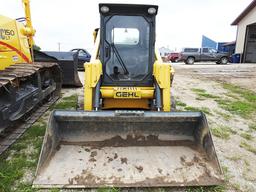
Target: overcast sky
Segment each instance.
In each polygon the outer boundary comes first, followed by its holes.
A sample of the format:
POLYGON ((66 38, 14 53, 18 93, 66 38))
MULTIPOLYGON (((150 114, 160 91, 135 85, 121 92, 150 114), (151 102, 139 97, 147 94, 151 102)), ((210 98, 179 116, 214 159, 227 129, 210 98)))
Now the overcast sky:
MULTIPOLYGON (((99 20, 98 3, 102 2, 117 3, 155 4, 159 6, 159 11, 157 17, 157 41, 158 47, 165 46, 173 50, 185 47, 199 47, 201 43, 202 34, 214 40, 221 42, 226 42, 235 40, 236 34, 236 28, 230 25, 235 18, 239 15, 252 0, 175 0, 108 0, 93 0, 89 1, 83 0, 31 0, 31 8, 33 25, 37 32, 35 38, 36 44, 40 46, 43 50, 58 50, 58 42, 60 42, 62 51, 69 50, 73 48, 85 48, 91 51, 93 46, 93 42, 92 33, 95 28, 99 27, 99 20)), ((13 18, 24 17, 24 11, 22 5, 22 0, 0 0, 0 14, 13 18)))

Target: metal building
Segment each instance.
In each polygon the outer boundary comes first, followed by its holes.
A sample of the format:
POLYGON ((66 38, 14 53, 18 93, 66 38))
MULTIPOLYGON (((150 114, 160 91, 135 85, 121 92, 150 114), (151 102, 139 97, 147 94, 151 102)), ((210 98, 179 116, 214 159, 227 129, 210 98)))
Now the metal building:
POLYGON ((253 0, 245 10, 235 19, 231 25, 237 25, 237 30, 236 47, 235 52, 239 54, 241 54, 241 60, 242 62, 251 63, 256 63, 256 0, 253 0))
POLYGON ((217 42, 203 35, 202 38, 201 48, 202 47, 207 47, 215 49, 217 48, 217 42))

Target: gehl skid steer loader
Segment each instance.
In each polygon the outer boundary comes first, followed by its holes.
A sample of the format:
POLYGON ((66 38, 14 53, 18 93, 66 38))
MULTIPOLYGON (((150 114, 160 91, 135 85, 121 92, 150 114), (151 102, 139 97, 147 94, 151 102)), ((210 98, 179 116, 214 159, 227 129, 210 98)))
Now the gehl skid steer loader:
POLYGON ((76 188, 90 188, 111 186, 122 187, 186 186, 209 185, 217 185, 223 182, 222 172, 218 161, 205 115, 200 112, 170 112, 171 97, 170 92, 173 69, 169 63, 163 63, 160 56, 155 52, 155 17, 159 8, 154 5, 98 4, 101 17, 101 24, 95 45, 95 51, 90 62, 85 64, 84 111, 54 111, 51 115, 45 136, 34 182, 34 187, 47 188, 53 187, 76 188))

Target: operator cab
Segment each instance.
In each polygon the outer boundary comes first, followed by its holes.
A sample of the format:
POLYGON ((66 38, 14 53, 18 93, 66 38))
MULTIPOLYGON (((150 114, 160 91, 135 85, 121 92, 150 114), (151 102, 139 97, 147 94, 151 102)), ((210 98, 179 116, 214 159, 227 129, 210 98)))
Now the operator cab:
POLYGON ((155 60, 154 49, 155 51, 155 17, 159 6, 151 5, 137 5, 115 4, 99 4, 99 9, 101 17, 101 37, 102 41, 100 43, 100 59, 103 65, 103 74, 102 85, 107 86, 153 86, 153 64, 155 60))

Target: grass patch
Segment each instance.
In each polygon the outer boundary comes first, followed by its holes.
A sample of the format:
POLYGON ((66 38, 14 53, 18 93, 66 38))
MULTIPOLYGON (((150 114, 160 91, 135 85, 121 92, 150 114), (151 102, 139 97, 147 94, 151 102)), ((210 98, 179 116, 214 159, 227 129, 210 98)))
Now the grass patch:
POLYGON ((50 108, 51 110, 56 109, 76 109, 77 107, 77 105, 78 95, 76 94, 72 95, 71 96, 62 98, 60 101, 51 107, 50 108))
POLYGON ((251 134, 247 133, 243 132, 245 133, 241 133, 240 136, 247 140, 252 140, 253 138, 253 136, 251 134))
POLYGON ((239 100, 241 99, 238 95, 234 93, 228 92, 229 93, 225 93, 225 95, 234 99, 239 100))
POLYGON ((214 111, 214 112, 222 117, 226 120, 230 120, 231 119, 231 115, 230 115, 226 113, 221 112, 217 110, 214 111))
POLYGON ((57 188, 53 188, 55 189, 51 189, 50 192, 60 192, 61 190, 57 188))
POLYGON ((196 93, 206 93, 206 90, 203 89, 193 88, 191 90, 196 93))
POLYGON ((118 188, 101 188, 97 189, 97 192, 118 192, 122 191, 118 188))
POLYGON ((242 88, 241 87, 226 83, 223 84, 223 88, 225 88, 225 89, 230 91, 231 92, 238 94, 249 102, 256 102, 256 93, 252 91, 242 88))
POLYGON ((45 131, 46 127, 46 123, 41 124, 35 123, 35 124, 31 126, 32 127, 28 129, 24 135, 25 136, 21 139, 24 140, 37 137, 40 136, 44 136, 45 131))
POLYGON ((249 127, 250 130, 252 130, 256 131, 256 124, 250 124, 249 127))
POLYGON ((256 114, 256 93, 252 91, 246 89, 230 84, 224 83, 223 86, 223 88, 229 91, 229 92, 225 95, 232 98, 232 100, 218 98, 214 100, 221 106, 219 107, 221 107, 226 110, 231 112, 231 113, 239 115, 244 118, 250 118, 254 115, 256 114))
POLYGON ((234 191, 241 191, 241 187, 240 187, 239 183, 235 183, 230 186, 234 187, 232 188, 236 190, 234 191))
MULTIPOLYGON (((180 190, 187 192, 224 192, 225 190, 225 186, 212 186, 208 187, 187 187, 183 189, 184 188, 177 188, 177 191, 181 191, 180 190)), ((162 192, 175 191, 176 187, 175 188, 171 187, 173 188, 143 188, 137 191, 145 192, 162 192)), ((122 190, 118 188, 101 188, 96 190, 98 191, 96 192, 119 192, 122 190)), ((138 190, 134 190, 136 191, 138 190)))
POLYGON ((192 88, 194 89, 190 89, 199 96, 200 96, 199 98, 196 99, 198 100, 202 100, 204 99, 200 98, 201 97, 206 98, 209 98, 216 99, 220 97, 213 95, 206 92, 206 90, 202 89, 192 88))
POLYGON ((256 112, 256 106, 252 105, 252 104, 245 101, 235 101, 227 100, 217 99, 215 100, 219 105, 219 106, 225 110, 226 110, 234 114, 236 114, 241 116, 245 118, 249 118, 250 117, 252 113, 256 112))
POLYGON ((224 192, 226 188, 224 187, 226 186, 221 185, 220 186, 204 187, 189 187, 189 188, 184 191, 186 192, 224 192))
POLYGON ((231 134, 235 134, 238 132, 236 132, 229 127, 225 126, 221 126, 217 127, 214 127, 211 129, 214 136, 224 139, 230 139, 231 134))
POLYGON ((195 99, 199 101, 203 101, 207 99, 200 97, 196 97, 195 99))
POLYGON ((253 106, 249 103, 241 101, 234 101, 236 102, 231 102, 227 107, 228 110, 232 112, 235 112, 241 115, 246 115, 254 111, 255 110, 253 106))
POLYGON ((209 115, 213 115, 212 114, 209 109, 209 108, 204 107, 198 108, 196 107, 186 106, 184 109, 188 111, 192 111, 197 112, 199 111, 209 115))
POLYGON ((239 155, 235 155, 237 156, 227 157, 227 159, 234 161, 238 161, 242 159, 243 158, 239 155))
POLYGON ((34 172, 36 168, 37 160, 38 159, 44 134, 46 127, 46 123, 36 123, 28 129, 22 137, 3 154, 1 155, 0 160, 0 191, 3 192, 18 191, 22 191, 31 192, 37 190, 32 189, 32 183, 28 183, 16 182, 23 178, 25 172, 29 170, 34 172))
POLYGON ((187 106, 186 103, 184 103, 178 100, 176 100, 176 104, 177 106, 186 107, 187 106))
POLYGON ((244 162, 246 166, 246 167, 250 167, 250 165, 249 161, 245 159, 244 162))
POLYGON ((243 141, 243 142, 240 143, 240 147, 241 147, 247 150, 248 151, 253 153, 256 154, 256 148, 247 143, 243 141))

